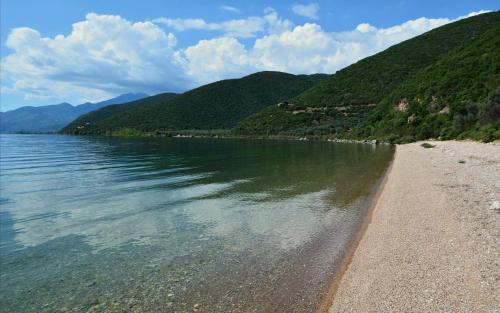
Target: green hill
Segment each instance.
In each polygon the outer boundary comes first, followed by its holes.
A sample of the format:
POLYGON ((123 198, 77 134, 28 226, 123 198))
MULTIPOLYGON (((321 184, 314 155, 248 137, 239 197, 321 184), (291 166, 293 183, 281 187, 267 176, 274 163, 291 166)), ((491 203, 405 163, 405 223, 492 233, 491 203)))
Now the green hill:
MULTIPOLYGON (((436 136, 436 132, 420 132, 420 124, 425 115, 435 112, 431 110, 422 110, 429 105, 433 96, 446 101, 441 102, 439 106, 458 99, 463 103, 452 106, 450 114, 440 114, 439 119, 453 120, 458 112, 471 101, 479 101, 498 86, 498 30, 496 26, 500 25, 500 11, 476 16, 446 25, 394 46, 380 53, 362 60, 336 73, 327 79, 290 100, 287 106, 270 106, 240 122, 234 130, 236 134, 251 135, 309 135, 313 136, 332 135, 364 138, 372 136, 388 138, 414 136, 419 133, 418 138, 436 136), (411 118, 412 124, 402 127, 402 118, 408 114, 413 114, 417 107, 411 103, 409 112, 399 112, 393 108, 404 98, 412 99, 421 92, 419 114, 411 118), (475 68, 469 72, 470 66, 475 68)), ((454 132, 442 133, 450 136, 457 135, 458 129, 454 132)), ((446 122, 438 127, 449 127, 446 122)), ((474 124, 468 121, 468 129, 474 124)))
POLYGON ((355 129, 356 135, 360 137, 375 136, 381 138, 394 137, 394 133, 408 141, 440 137, 444 139, 460 137, 470 137, 487 141, 500 137, 499 127, 500 121, 500 22, 499 25, 490 30, 468 44, 458 48, 443 56, 440 60, 425 68, 404 82, 383 99, 375 110, 364 123, 355 129))
POLYGON ((97 111, 80 118, 66 127, 62 132, 76 134, 104 134, 125 129, 143 132, 148 132, 162 130, 229 129, 235 126, 238 121, 260 110, 265 107, 293 97, 309 88, 327 76, 322 74, 310 75, 295 75, 278 72, 260 72, 238 79, 232 79, 215 82, 195 89, 170 99, 164 99, 152 97, 141 100, 139 105, 135 104, 133 108, 117 113, 106 111, 97 111))
POLYGON ((137 108, 148 105, 161 104, 173 99, 178 94, 172 93, 164 93, 138 100, 116 105, 110 105, 97 110, 92 111, 86 114, 81 115, 62 129, 61 132, 75 134, 91 134, 102 121, 116 115, 124 114, 124 113, 137 108))

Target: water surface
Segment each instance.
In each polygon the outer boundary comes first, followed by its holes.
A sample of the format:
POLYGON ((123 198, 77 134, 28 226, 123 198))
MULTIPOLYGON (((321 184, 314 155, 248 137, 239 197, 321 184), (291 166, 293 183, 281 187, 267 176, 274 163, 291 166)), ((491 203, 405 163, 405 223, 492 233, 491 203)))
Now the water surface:
POLYGON ((2 135, 0 142, 0 312, 314 312, 328 288, 339 264, 366 212, 376 186, 392 158, 392 147, 317 142, 235 140, 90 138, 49 135, 2 135))

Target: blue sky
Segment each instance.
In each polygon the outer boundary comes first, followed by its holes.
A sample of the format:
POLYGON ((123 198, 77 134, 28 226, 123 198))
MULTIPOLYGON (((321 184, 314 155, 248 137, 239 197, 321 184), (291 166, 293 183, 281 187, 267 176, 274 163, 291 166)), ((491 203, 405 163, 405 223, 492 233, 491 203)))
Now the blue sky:
POLYGON ((294 73, 333 72, 371 54, 381 51, 389 46, 474 12, 499 9, 500 3, 490 0, 460 1, 420 1, 398 0, 366 1, 355 0, 345 1, 152 1, 43 0, 1 0, 1 45, 2 73, 1 110, 5 111, 24 105, 43 105, 66 101, 74 104, 105 99, 126 92, 146 92, 151 94, 166 91, 182 91, 219 79, 237 77, 260 70, 280 70, 294 73))

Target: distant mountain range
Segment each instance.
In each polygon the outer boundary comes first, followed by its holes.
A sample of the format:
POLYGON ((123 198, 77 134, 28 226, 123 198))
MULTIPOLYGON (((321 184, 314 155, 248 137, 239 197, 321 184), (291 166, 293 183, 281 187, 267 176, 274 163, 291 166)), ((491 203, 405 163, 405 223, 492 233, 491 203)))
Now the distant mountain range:
POLYGON ((286 73, 266 71, 249 75, 239 79, 232 79, 224 80, 205 85, 179 95, 169 94, 169 93, 157 95, 114 108, 108 107, 95 111, 81 117, 63 129, 63 132, 73 134, 106 134, 115 133, 125 129, 132 129, 139 132, 148 132, 160 130, 196 130, 231 129, 242 119, 268 106, 293 97, 306 90, 328 76, 324 74, 304 75, 295 75, 286 73))
POLYGON ((108 100, 96 103, 85 103, 80 105, 74 106, 68 103, 65 103, 35 107, 31 106, 27 106, 5 112, 0 112, 0 132, 7 133, 15 133, 19 132, 34 133, 39 133, 56 132, 81 115, 113 104, 120 104, 148 97, 148 95, 143 93, 127 93, 108 100))

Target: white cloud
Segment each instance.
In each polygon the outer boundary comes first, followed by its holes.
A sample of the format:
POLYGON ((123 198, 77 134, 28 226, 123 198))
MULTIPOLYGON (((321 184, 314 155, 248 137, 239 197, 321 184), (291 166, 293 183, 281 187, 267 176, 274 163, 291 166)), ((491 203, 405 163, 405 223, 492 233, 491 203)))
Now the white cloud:
POLYGON ((3 87, 6 92, 16 92, 23 93, 30 97, 41 97, 54 95, 60 98, 65 98, 69 95, 79 94, 83 99, 95 99, 130 91, 142 91, 153 93, 168 90, 183 90, 192 83, 185 73, 177 53, 174 49, 176 45, 175 35, 166 32, 151 22, 132 23, 118 16, 90 14, 89 13, 84 21, 73 24, 72 33, 66 36, 60 34, 54 38, 42 37, 38 31, 30 28, 17 28, 12 30, 7 39, 7 47, 15 51, 2 59, 2 74, 13 84, 3 87))
POLYGON ((357 31, 361 33, 366 33, 376 31, 376 28, 367 23, 360 23, 356 28, 357 31))
POLYGON ((164 25, 176 31, 196 30, 219 31, 228 37, 243 38, 247 38, 256 37, 259 33, 272 32, 280 32, 288 30, 293 26, 291 21, 279 18, 277 13, 274 9, 268 8, 264 10, 264 16, 254 16, 241 19, 234 19, 217 23, 209 22, 199 18, 195 19, 190 18, 188 19, 170 18, 162 17, 154 19, 153 22, 159 24, 164 25))
POLYGON ((456 20, 457 20, 470 17, 485 13, 488 13, 492 11, 490 10, 480 10, 478 11, 474 11, 469 13, 469 14, 462 16, 458 17, 456 20))
POLYGON ((265 28, 265 20, 259 17, 251 17, 244 19, 236 19, 218 23, 209 23, 202 19, 174 19, 162 17, 153 20, 154 23, 161 24, 171 28, 177 31, 195 30, 218 31, 222 32, 227 36, 239 38, 244 38, 255 37, 257 33, 263 32, 265 28))
POLYGON ((202 84, 222 79, 239 77, 255 70, 250 64, 250 57, 244 45, 234 38, 223 37, 210 40, 202 40, 195 45, 188 48, 182 53, 186 60, 186 68, 187 72, 198 84, 202 84))
POLYGON ((219 7, 221 8, 219 9, 233 13, 237 13, 238 14, 242 12, 237 8, 232 6, 227 5, 223 5, 219 7))
POLYGON ((50 38, 42 36, 37 30, 29 28, 15 28, 8 36, 6 44, 13 51, 2 59, 2 93, 20 93, 29 98, 41 98, 46 97, 97 100, 129 91, 140 91, 152 94, 164 91, 180 91, 221 79, 238 77, 260 70, 276 70, 294 73, 332 73, 363 58, 381 51, 388 47, 455 20, 444 18, 438 19, 420 18, 387 28, 379 28, 366 23, 359 24, 354 30, 343 32, 327 32, 314 22, 294 27, 290 21, 280 18, 274 9, 266 9, 262 17, 254 17, 260 21, 248 34, 261 34, 258 38, 245 44, 237 39, 242 35, 241 29, 251 18, 227 21, 213 25, 202 20, 170 20, 170 26, 176 30, 212 28, 222 32, 222 36, 203 40, 189 47, 178 47, 175 35, 158 26, 159 20, 133 23, 118 16, 88 14, 85 20, 74 24, 71 33, 50 38))
POLYGON ((264 16, 264 20, 266 21, 267 25, 267 32, 271 34, 278 34, 283 32, 288 31, 293 28, 293 23, 290 21, 286 19, 282 19, 279 17, 277 12, 272 8, 269 7, 264 10, 265 15, 264 16))
POLYGON ((300 16, 306 17, 310 19, 317 20, 319 19, 318 14, 319 8, 320 8, 318 3, 312 3, 305 5, 301 4, 297 4, 292 6, 292 11, 296 14, 300 16))
POLYGON ((215 52, 218 45, 227 46, 228 42, 217 39, 203 41, 203 45, 199 44, 188 48, 189 54, 181 54, 188 64, 198 64, 189 68, 191 76, 200 78, 200 83, 208 82, 210 77, 220 79, 226 77, 233 77, 247 73, 263 70, 274 70, 295 73, 333 73, 365 57, 372 55, 398 43, 450 22, 450 19, 436 19, 420 18, 387 28, 378 28, 366 23, 359 24, 354 30, 345 32, 325 32, 319 24, 309 23, 297 26, 287 31, 276 33, 270 33, 255 40, 254 44, 246 49, 237 41, 231 42, 233 49, 224 49, 224 57, 227 63, 216 62, 211 63, 210 59, 222 52, 215 52), (212 66, 199 66, 205 63, 212 66), (196 52, 196 59, 193 59, 194 52, 196 52), (224 64, 228 64, 228 72, 224 64))

